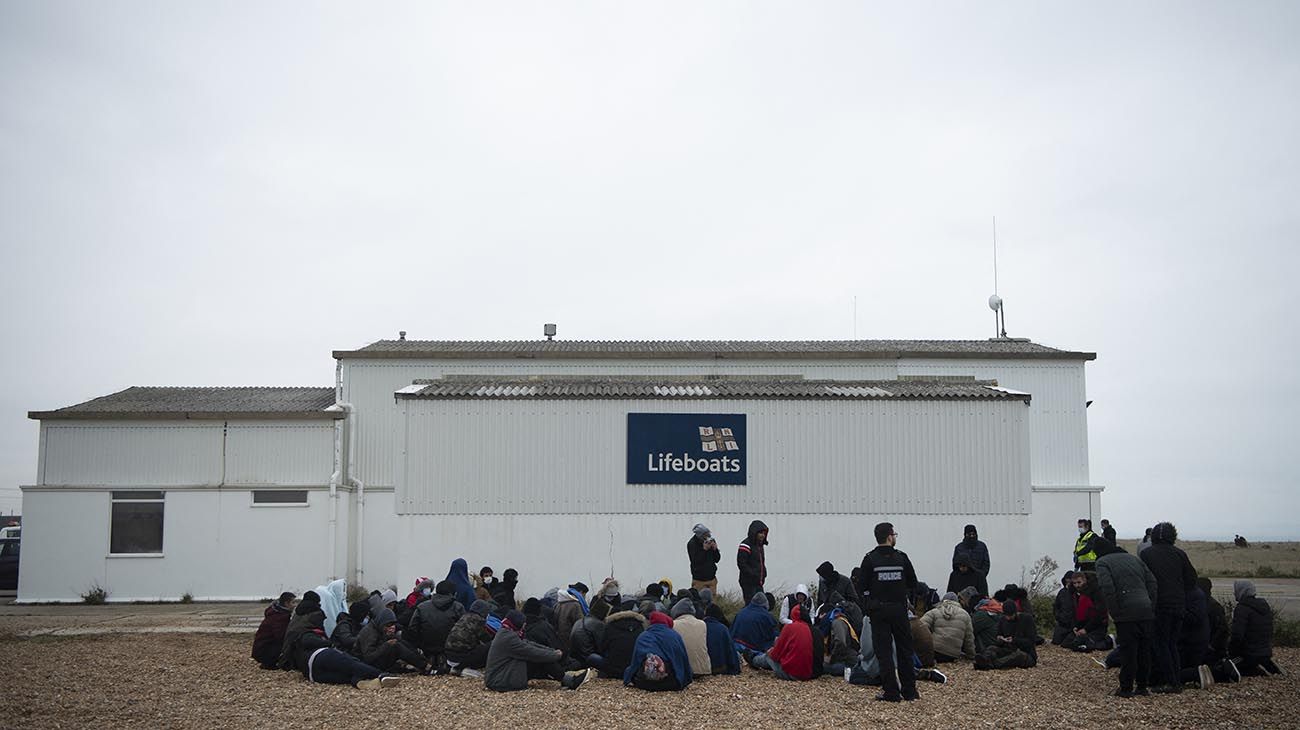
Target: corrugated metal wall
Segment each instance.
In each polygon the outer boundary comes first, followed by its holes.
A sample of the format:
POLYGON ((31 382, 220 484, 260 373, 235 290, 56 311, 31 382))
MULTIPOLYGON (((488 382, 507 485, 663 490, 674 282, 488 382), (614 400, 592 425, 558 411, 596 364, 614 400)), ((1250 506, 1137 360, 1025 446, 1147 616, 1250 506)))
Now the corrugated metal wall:
POLYGON ((334 427, 332 422, 294 423, 240 423, 232 422, 228 428, 226 451, 226 484, 255 485, 317 485, 328 484, 333 470, 333 451, 334 427))
POLYGON ((895 379, 898 371, 895 361, 749 361, 725 360, 703 361, 625 360, 583 361, 563 360, 363 360, 343 360, 343 401, 352 403, 358 410, 356 435, 358 439, 355 469, 366 485, 393 486, 396 482, 394 470, 398 454, 397 435, 402 427, 392 393, 417 379, 438 377, 448 374, 512 375, 568 374, 671 375, 703 374, 716 375, 802 374, 811 378, 838 379, 895 379))
POLYGON ((1083 362, 970 362, 955 360, 914 360, 899 362, 900 375, 969 375, 981 379, 996 379, 1001 386, 1031 393, 1033 398, 1029 413, 1029 427, 1033 484, 1037 486, 1082 486, 1090 484, 1089 475, 1085 375, 1083 362))
POLYGON ((404 471, 397 488, 398 514, 479 513, 789 513, 1026 514, 1031 504, 1026 408, 1022 402, 904 401, 468 401, 402 400, 406 415, 404 471), (748 486, 626 485, 626 414, 630 412, 747 413, 748 486))
POLYGON ((44 483, 50 485, 166 485, 175 486, 220 484, 222 476, 222 422, 206 423, 162 422, 120 422, 112 424, 79 422, 54 422, 45 424, 44 483))
POLYGON ((333 422, 228 422, 219 421, 101 422, 78 421, 44 423, 44 484, 60 486, 122 486, 327 485, 333 468, 333 422))

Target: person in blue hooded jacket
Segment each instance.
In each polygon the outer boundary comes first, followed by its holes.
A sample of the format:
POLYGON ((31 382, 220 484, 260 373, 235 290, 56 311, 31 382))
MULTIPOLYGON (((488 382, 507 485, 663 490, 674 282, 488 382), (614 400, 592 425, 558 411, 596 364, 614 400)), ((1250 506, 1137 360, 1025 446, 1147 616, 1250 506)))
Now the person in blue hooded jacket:
POLYGON ((740 664, 738 654, 728 628, 719 620, 711 616, 706 616, 704 620, 707 629, 706 642, 712 670, 712 674, 736 675, 740 673, 740 664))
POLYGON ((736 615, 731 628, 731 635, 737 651, 743 652, 762 653, 771 648, 780 625, 770 612, 767 596, 760 592, 753 595, 749 603, 736 615))
POLYGON ((475 590, 469 578, 467 561, 463 558, 457 558, 451 563, 449 572, 446 579, 454 584, 456 600, 468 611, 476 599, 475 590))
POLYGON ((649 618, 649 627, 637 637, 632 658, 623 675, 624 684, 649 691, 679 691, 684 689, 692 682, 692 672, 684 642, 679 634, 672 628, 673 620, 662 612, 654 611, 649 618))

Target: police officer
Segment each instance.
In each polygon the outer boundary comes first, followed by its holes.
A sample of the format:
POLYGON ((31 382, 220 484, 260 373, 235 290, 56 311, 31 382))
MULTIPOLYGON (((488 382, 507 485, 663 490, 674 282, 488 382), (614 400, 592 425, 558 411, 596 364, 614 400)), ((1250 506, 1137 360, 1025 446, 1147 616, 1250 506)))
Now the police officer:
POLYGON ((913 648, 907 605, 909 596, 917 584, 917 579, 912 565, 906 554, 895 549, 897 535, 891 522, 882 522, 873 529, 878 546, 865 555, 860 570, 860 576, 864 583, 865 605, 871 624, 872 640, 879 663, 884 691, 875 699, 890 702, 919 699, 916 684, 915 670, 912 662, 913 648))

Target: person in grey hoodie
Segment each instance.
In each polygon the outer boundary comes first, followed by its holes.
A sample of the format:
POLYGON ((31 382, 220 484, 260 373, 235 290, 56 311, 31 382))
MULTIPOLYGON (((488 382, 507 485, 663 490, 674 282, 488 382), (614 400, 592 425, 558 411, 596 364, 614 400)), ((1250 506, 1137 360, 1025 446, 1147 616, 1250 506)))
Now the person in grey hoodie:
POLYGON ((514 610, 507 614, 492 641, 488 652, 484 674, 485 688, 500 692, 526 690, 530 679, 552 679, 560 682, 561 686, 567 689, 577 689, 596 673, 594 668, 566 674, 561 668, 559 662, 563 655, 560 650, 540 645, 522 638, 525 618, 522 612, 514 610))
POLYGON ((1273 618, 1271 609, 1267 602, 1256 595, 1256 588, 1252 581, 1236 580, 1232 588, 1236 602, 1233 612, 1229 653, 1237 670, 1241 675, 1260 674, 1282 674, 1272 659, 1273 618))
POLYGON ((392 609, 382 608, 375 619, 366 625, 357 636, 354 652, 364 663, 383 671, 396 670, 404 664, 415 670, 423 672, 428 670, 428 662, 420 652, 399 637, 396 616, 392 609))
POLYGON ((1102 538, 1097 538, 1092 545, 1098 557, 1095 566, 1098 583, 1111 617, 1115 623, 1120 663, 1119 688, 1114 694, 1118 697, 1146 696, 1150 694, 1148 687, 1150 679, 1155 610, 1158 592, 1156 578, 1143 561, 1102 538))

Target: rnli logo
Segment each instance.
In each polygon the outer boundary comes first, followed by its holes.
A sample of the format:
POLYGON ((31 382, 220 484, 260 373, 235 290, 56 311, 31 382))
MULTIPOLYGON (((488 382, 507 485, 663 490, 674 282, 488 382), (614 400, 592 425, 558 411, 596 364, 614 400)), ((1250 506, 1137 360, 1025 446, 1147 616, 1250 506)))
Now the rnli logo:
POLYGON ((740 447, 731 428, 726 427, 700 426, 698 429, 701 441, 702 450, 706 452, 739 451, 740 447))

